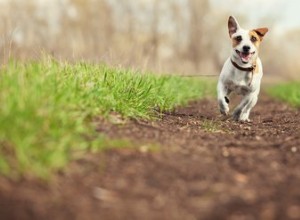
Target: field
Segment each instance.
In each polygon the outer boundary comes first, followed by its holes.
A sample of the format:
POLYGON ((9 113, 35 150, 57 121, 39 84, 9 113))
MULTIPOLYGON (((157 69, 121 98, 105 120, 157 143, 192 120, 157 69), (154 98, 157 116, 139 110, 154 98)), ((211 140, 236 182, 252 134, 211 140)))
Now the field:
POLYGON ((24 63, 10 61, 8 65, 1 68, 0 77, 0 170, 2 174, 0 178, 0 219, 100 219, 148 219, 300 219, 300 163, 300 140, 299 83, 280 85, 269 88, 261 94, 257 105, 251 115, 253 123, 238 123, 219 115, 214 97, 215 83, 193 78, 169 76, 158 76, 154 74, 80 62, 76 64, 62 63, 46 57, 43 61, 24 63))
POLYGON ((2 104, 0 110, 0 141, 1 145, 0 166, 0 172, 7 175, 17 177, 21 175, 32 175, 47 178, 50 172, 62 168, 73 157, 77 157, 82 152, 99 150, 109 147, 116 147, 125 143, 114 141, 107 141, 105 136, 96 132, 92 120, 97 116, 109 117, 113 120, 119 119, 134 118, 152 119, 160 117, 160 112, 172 110, 176 105, 183 105, 192 99, 201 98, 208 90, 208 84, 198 80, 184 79, 177 77, 158 77, 151 74, 144 74, 134 71, 110 68, 104 65, 95 65, 84 63, 73 64, 61 63, 55 61, 50 58, 46 58, 41 62, 32 62, 24 64, 12 61, 0 71, 0 100, 2 104))

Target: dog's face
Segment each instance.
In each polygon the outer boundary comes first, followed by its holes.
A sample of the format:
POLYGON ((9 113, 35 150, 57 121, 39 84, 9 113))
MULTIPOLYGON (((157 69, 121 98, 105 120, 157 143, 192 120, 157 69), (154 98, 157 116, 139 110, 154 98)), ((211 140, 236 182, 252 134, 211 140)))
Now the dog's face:
POLYGON ((263 39, 264 35, 268 32, 268 28, 259 28, 251 30, 245 30, 240 27, 237 21, 234 17, 230 16, 228 22, 228 24, 229 34, 232 40, 232 46, 233 48, 232 55, 235 60, 235 61, 239 61, 244 64, 251 63, 257 58, 259 46, 263 39))

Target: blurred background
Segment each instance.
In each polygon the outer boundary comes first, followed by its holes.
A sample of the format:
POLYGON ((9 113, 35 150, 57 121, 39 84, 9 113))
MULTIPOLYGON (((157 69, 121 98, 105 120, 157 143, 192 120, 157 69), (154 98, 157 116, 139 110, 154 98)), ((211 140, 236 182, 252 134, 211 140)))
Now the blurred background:
POLYGON ((242 27, 246 28, 269 27, 270 31, 265 38, 260 53, 264 66, 265 76, 270 80, 290 80, 299 79, 300 65, 298 61, 298 56, 300 49, 300 17, 299 13, 300 1, 296 0, 251 0, 163 0, 21 0, 0 0, 0 15, 1 19, 0 28, 0 63, 6 63, 10 56, 21 60, 32 59, 39 59, 42 53, 50 54, 58 59, 71 61, 84 60, 118 66, 133 68, 144 71, 152 71, 160 73, 187 74, 219 74, 221 68, 230 51, 230 42, 227 29, 227 20, 229 15, 235 15, 242 27))

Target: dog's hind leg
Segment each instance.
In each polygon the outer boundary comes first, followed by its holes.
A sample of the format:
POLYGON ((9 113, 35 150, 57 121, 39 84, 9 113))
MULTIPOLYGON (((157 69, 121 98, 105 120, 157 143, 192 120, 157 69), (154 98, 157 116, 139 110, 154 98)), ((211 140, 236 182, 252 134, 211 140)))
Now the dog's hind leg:
POLYGON ((249 115, 251 110, 255 105, 257 102, 258 97, 258 93, 251 93, 247 95, 246 95, 239 105, 236 108, 233 113, 233 119, 237 121, 249 121, 249 115))
POLYGON ((248 121, 248 122, 250 121, 249 117, 251 109, 256 105, 258 98, 258 96, 256 95, 254 95, 247 105, 245 107, 240 117, 240 120, 243 121, 248 121))

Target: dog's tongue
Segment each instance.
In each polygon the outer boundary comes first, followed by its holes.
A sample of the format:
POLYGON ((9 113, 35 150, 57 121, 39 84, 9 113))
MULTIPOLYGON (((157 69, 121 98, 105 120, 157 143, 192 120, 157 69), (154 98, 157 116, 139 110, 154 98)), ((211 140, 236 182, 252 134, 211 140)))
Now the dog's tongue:
POLYGON ((250 60, 251 56, 250 52, 249 54, 241 53, 241 57, 242 61, 247 62, 250 60))

